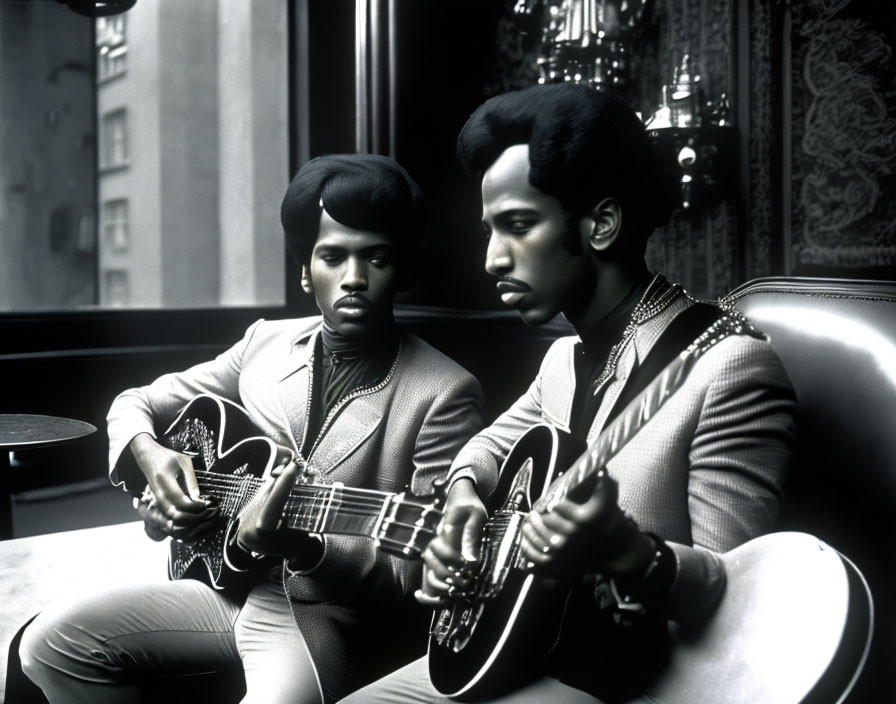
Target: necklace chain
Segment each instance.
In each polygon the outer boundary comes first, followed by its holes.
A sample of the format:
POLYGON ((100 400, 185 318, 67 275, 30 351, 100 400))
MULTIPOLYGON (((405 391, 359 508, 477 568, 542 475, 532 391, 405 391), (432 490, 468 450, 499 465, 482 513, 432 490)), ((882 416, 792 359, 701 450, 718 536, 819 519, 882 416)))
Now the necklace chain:
POLYGON ((662 274, 656 274, 639 301, 634 307, 627 325, 623 332, 620 340, 610 350, 606 365, 597 379, 594 383, 594 392, 597 393, 607 379, 614 375, 621 354, 634 334, 639 325, 663 311, 683 290, 679 284, 671 284, 662 274))

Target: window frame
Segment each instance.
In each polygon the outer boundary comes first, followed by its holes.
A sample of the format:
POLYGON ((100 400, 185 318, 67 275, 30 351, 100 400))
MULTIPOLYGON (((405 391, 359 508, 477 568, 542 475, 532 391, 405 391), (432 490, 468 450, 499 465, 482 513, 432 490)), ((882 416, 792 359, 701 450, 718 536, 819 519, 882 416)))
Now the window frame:
MULTIPOLYGON (((0 362, 30 359, 125 354, 134 350, 179 350, 196 348, 221 349, 234 343, 251 323, 260 318, 275 319, 317 314, 312 297, 300 294, 300 270, 284 245, 285 289, 283 306, 223 306, 191 308, 93 308, 80 310, 24 311, 0 311, 0 362)), ((309 158, 308 61, 308 0, 287 3, 287 43, 289 174, 284 175, 287 179, 309 158)), ((98 149, 94 179, 98 179, 101 170, 121 168, 122 165, 103 165, 98 149)), ((103 115, 96 115, 98 142, 104 138, 99 133, 103 115)), ((95 224, 98 237, 103 237, 102 222, 95 224)))

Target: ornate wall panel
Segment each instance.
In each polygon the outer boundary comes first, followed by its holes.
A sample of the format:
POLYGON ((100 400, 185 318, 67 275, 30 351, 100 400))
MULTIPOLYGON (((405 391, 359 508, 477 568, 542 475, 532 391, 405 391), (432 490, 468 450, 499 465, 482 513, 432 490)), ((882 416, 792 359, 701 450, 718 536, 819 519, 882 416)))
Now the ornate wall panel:
POLYGON ((793 88, 792 219, 794 271, 831 272, 847 276, 865 273, 881 277, 896 278, 896 79, 894 75, 894 45, 896 12, 886 4, 840 0, 803 0, 792 4, 793 21, 792 44, 793 88))
POLYGON ((772 64, 773 47, 775 39, 773 35, 773 11, 770 0, 750 0, 748 36, 749 43, 748 86, 749 106, 741 112, 749 115, 748 131, 749 135, 748 164, 749 183, 745 193, 748 201, 745 207, 748 213, 745 236, 743 278, 748 279, 779 273, 773 266, 775 243, 781 236, 774 212, 773 188, 779 187, 773 180, 772 165, 778 158, 774 152, 776 127, 773 102, 775 96, 776 72, 772 64))

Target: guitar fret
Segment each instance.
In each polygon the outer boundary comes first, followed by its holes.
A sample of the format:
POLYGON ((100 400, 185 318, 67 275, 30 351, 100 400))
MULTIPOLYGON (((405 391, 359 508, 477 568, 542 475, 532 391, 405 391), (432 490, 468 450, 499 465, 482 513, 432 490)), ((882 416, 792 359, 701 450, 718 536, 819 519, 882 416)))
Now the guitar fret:
POLYGON ((332 485, 332 488, 327 497, 327 501, 319 522, 319 531, 323 531, 332 505, 335 497, 335 493, 340 490, 344 486, 341 482, 337 482, 332 485))

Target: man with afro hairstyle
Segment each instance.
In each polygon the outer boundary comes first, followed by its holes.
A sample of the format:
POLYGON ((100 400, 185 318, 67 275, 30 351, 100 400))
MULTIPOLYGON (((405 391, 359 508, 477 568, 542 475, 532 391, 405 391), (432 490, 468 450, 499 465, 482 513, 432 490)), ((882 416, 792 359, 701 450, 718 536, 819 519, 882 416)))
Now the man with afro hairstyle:
POLYGON ((214 672, 244 672, 247 703, 288 704, 331 702, 423 652, 426 611, 411 597, 420 580, 420 563, 387 555, 362 536, 309 535, 280 524, 285 501, 301 465, 325 484, 341 482, 348 487, 429 495, 462 446, 481 428, 481 388, 473 376, 421 340, 399 329, 392 314, 395 293, 413 282, 417 242, 424 228, 423 200, 416 184, 394 160, 372 155, 330 155, 311 160, 296 174, 283 199, 281 218, 290 251, 300 265, 302 289, 314 296, 320 317, 255 322, 240 341, 213 360, 122 393, 114 401, 108 415, 111 479, 137 495, 148 485, 154 501, 140 504, 148 534, 188 540, 214 516, 215 507, 199 495, 189 459, 160 445, 155 439, 197 393, 212 394, 244 406, 259 430, 282 448, 278 467, 242 516, 236 540, 247 552, 282 558, 273 569, 260 571, 247 589, 217 591, 193 579, 118 589, 48 608, 26 629, 20 650, 24 670, 54 704, 143 701, 163 677, 176 698, 193 675, 214 672))
MULTIPOLYGON (((489 240, 485 265, 504 304, 518 310, 526 324, 541 324, 561 314, 574 326, 576 335, 557 340, 546 354, 537 377, 518 401, 466 445, 452 465, 444 514, 436 536, 424 553, 424 577, 418 599, 433 606, 441 606, 473 585, 486 513, 484 503, 496 486, 502 464, 516 441, 535 424, 546 424, 592 445, 619 409, 616 404, 646 379, 638 372, 652 367, 651 359, 672 358, 722 313, 717 306, 693 301, 681 287, 648 270, 644 256, 648 236, 671 216, 673 191, 640 120, 621 99, 581 84, 540 85, 492 98, 477 109, 460 132, 457 157, 470 175, 481 180, 482 225, 489 240)), ((668 624, 694 625, 711 613, 725 588, 725 569, 718 555, 772 529, 793 450, 795 398, 782 366, 763 335, 731 334, 699 358, 682 386, 604 467, 610 478, 528 511, 519 536, 524 569, 564 581, 570 590, 558 631, 508 692, 497 691, 499 702, 631 702, 662 664, 668 644, 668 624)), ((426 659, 421 659, 346 698, 350 703, 446 701, 430 680, 426 659)))

